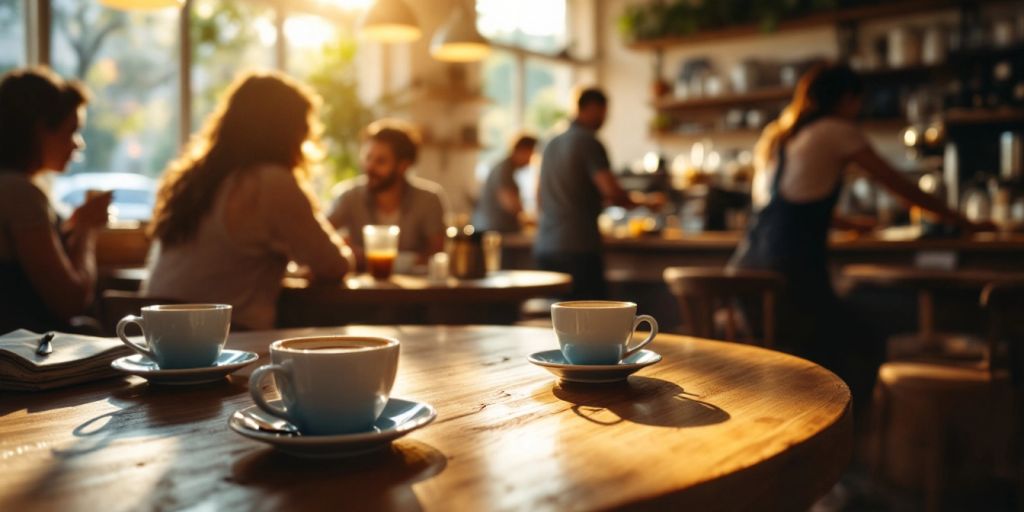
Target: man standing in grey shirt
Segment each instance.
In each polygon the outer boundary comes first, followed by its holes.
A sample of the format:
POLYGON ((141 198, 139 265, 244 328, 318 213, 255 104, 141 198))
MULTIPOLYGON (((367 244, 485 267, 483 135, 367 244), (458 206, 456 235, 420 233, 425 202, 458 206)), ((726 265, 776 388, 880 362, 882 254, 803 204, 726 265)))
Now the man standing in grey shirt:
POLYGON ((631 208, 635 205, 613 175, 606 151, 596 134, 606 119, 608 99, 600 89, 590 88, 581 92, 577 102, 577 115, 568 129, 550 141, 543 152, 539 186, 539 203, 540 211, 538 231, 534 246, 534 255, 540 269, 564 272, 573 276, 573 288, 568 299, 599 299, 607 297, 607 285, 605 280, 601 237, 596 220, 606 204, 631 208))

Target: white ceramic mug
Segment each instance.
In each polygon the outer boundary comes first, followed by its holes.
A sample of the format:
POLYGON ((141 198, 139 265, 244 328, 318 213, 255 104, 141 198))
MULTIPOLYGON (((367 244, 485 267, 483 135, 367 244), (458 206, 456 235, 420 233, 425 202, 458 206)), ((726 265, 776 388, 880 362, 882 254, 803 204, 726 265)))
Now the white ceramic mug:
POLYGON ((276 341, 269 346, 272 364, 259 367, 251 374, 249 386, 252 398, 259 407, 271 415, 285 419, 297 427, 303 434, 330 435, 369 431, 387 404, 397 372, 399 352, 399 341, 393 338, 381 337, 336 335, 285 339, 276 341), (273 374, 281 396, 281 406, 268 403, 260 386, 266 374, 273 374))
POLYGON ((570 301, 556 303, 551 306, 552 323, 562 352, 567 361, 573 364, 586 364, 597 365, 616 364, 638 351, 652 341, 658 333, 658 325, 655 319, 648 315, 636 316, 637 305, 631 302, 613 301, 570 301), (630 346, 633 332, 643 322, 650 324, 651 332, 647 338, 634 346, 630 346))
POLYGON ((232 306, 224 304, 182 304, 178 305, 158 305, 143 307, 140 316, 128 315, 121 319, 116 328, 116 332, 121 341, 137 352, 153 360, 161 369, 192 368, 210 366, 215 363, 223 348, 229 334, 232 306), (127 338, 125 332, 128 324, 136 324, 141 329, 147 346, 140 345, 127 338))

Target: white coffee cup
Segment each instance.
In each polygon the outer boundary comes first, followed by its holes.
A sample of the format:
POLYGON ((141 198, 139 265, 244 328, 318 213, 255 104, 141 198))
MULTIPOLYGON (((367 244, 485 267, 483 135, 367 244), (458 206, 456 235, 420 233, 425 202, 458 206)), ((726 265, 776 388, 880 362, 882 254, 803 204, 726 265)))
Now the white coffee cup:
POLYGON ((571 301, 555 303, 551 307, 552 323, 562 352, 567 361, 573 364, 599 365, 616 364, 638 351, 652 341, 658 333, 658 325, 655 319, 648 315, 636 316, 637 305, 631 302, 615 301, 571 301), (645 321, 651 326, 651 333, 646 339, 631 347, 630 343, 634 330, 645 321))
POLYGON ((297 427, 303 434, 318 435, 331 435, 370 431, 387 403, 397 372, 400 343, 395 338, 380 337, 335 335, 285 339, 276 341, 270 345, 271 365, 261 366, 252 373, 249 385, 252 398, 259 407, 271 415, 285 419, 297 427), (282 407, 268 403, 260 387, 264 376, 269 373, 274 375, 282 400, 282 407))
POLYGON ((216 361, 222 351, 229 334, 232 306, 224 304, 183 304, 179 305, 158 305, 142 307, 141 316, 127 315, 117 323, 116 332, 121 341, 137 352, 153 360, 161 369, 192 368, 210 366, 216 361), (142 346, 127 338, 125 331, 129 324, 137 324, 142 331, 148 345, 142 346))

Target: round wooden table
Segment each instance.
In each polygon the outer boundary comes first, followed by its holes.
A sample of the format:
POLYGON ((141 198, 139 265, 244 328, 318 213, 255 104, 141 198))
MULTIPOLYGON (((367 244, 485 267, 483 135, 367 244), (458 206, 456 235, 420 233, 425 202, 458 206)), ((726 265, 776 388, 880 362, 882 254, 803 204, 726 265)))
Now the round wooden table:
POLYGON ((910 354, 926 353, 933 354, 948 353, 955 356, 972 358, 977 357, 984 348, 983 340, 972 339, 935 332, 935 292, 942 290, 969 290, 979 292, 990 283, 1003 283, 1024 282, 1024 272, 977 269, 955 269, 951 270, 892 265, 857 264, 844 266, 841 277, 852 287, 873 287, 913 290, 917 296, 918 333, 911 337, 902 337, 889 345, 890 357, 898 358, 910 354), (966 348, 946 348, 951 341, 955 345, 971 345, 966 348))
MULTIPOLYGON (((365 273, 349 277, 342 283, 318 283, 297 277, 285 277, 278 305, 278 327, 327 326, 351 323, 399 324, 512 324, 519 320, 521 304, 530 299, 563 295, 571 290, 571 276, 561 273, 531 270, 502 270, 490 273, 482 279, 449 279, 437 281, 421 276, 395 274, 389 280, 377 281, 365 273)), ((109 288, 120 290, 137 290, 148 275, 148 268, 106 268, 101 274, 101 283, 109 288)))
POLYGON ((218 510, 302 510, 306 509, 399 510, 586 510, 627 507, 691 510, 804 510, 834 484, 850 459, 852 438, 849 390, 835 375, 806 360, 755 347, 661 334, 650 346, 665 359, 616 385, 561 385, 547 372, 526 362, 527 354, 557 346, 551 330, 519 327, 358 327, 255 332, 232 335, 228 347, 258 351, 264 364, 269 342, 287 336, 345 332, 396 336, 403 344, 394 397, 426 401, 437 407, 438 420, 380 452, 351 459, 314 461, 292 458, 227 430, 227 419, 235 410, 251 405, 246 383, 252 366, 216 385, 160 389, 132 376, 38 394, 7 393, 0 407, 0 510, 108 510, 206 508, 218 510))
POLYGON ((299 278, 286 278, 278 304, 278 327, 325 326, 353 323, 393 324, 512 324, 519 320, 521 307, 528 299, 561 295, 570 292, 571 276, 562 273, 528 270, 503 270, 490 273, 483 279, 449 279, 437 281, 418 276, 396 274, 387 280, 379 281, 366 274, 350 277, 341 284, 318 284, 299 278))

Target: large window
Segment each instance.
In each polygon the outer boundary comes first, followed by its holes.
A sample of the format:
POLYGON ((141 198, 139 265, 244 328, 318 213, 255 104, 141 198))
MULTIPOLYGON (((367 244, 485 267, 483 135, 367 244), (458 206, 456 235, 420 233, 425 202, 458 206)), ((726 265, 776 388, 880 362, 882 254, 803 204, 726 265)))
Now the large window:
POLYGON ((192 131, 199 129, 226 89, 241 72, 256 69, 271 69, 275 68, 274 54, 277 37, 277 32, 274 22, 275 12, 269 4, 243 0, 195 0, 191 11, 192 63, 192 131))
POLYGON ((82 159, 72 165, 71 171, 110 172, 128 172, 157 176, 177 151, 179 134, 178 51, 179 13, 172 9, 149 12, 127 12, 100 7, 98 2, 77 0, 52 0, 52 66, 62 76, 81 79, 93 93, 83 134, 87 147, 82 159))
MULTIPOLYGON (((492 103, 482 113, 480 129, 485 147, 481 154, 477 175, 482 179, 488 170, 507 153, 509 141, 520 131, 528 131, 545 140, 555 133, 567 116, 573 82, 573 66, 565 59, 546 57, 565 53, 568 40, 566 0, 524 0, 517 2, 502 0, 477 0, 478 28, 485 37, 498 44, 496 49, 483 63, 483 91, 492 103)), ((528 209, 533 202, 532 173, 520 173, 517 177, 528 209)))
POLYGON ((567 39, 566 0, 476 0, 478 16, 478 30, 489 40, 543 53, 557 53, 566 48, 567 39))
POLYGON ((25 62, 26 48, 25 20, 23 0, 0 0, 0 74, 14 67, 24 66, 25 62))

